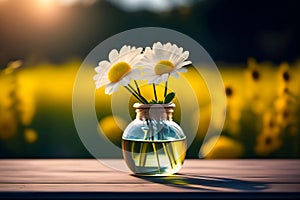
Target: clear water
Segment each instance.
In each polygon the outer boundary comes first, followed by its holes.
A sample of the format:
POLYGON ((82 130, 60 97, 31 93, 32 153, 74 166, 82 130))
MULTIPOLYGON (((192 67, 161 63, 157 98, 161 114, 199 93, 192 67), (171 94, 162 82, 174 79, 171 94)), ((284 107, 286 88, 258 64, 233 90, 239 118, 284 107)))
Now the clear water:
POLYGON ((122 139, 123 155, 126 162, 129 167, 134 173, 142 175, 155 175, 159 176, 170 175, 175 173, 179 171, 183 164, 184 159, 186 154, 186 139, 171 141, 138 141, 122 139))

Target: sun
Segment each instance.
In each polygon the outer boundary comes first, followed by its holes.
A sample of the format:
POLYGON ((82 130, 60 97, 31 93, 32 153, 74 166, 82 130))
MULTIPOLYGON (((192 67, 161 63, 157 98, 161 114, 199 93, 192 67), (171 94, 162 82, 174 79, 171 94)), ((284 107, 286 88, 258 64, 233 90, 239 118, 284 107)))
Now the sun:
POLYGON ((52 9, 54 6, 56 2, 56 0, 36 0, 38 5, 40 9, 45 10, 52 10, 52 9))
POLYGON ((43 20, 47 19, 48 23, 50 21, 55 21, 55 19, 57 16, 59 8, 58 5, 57 0, 35 0, 34 2, 34 6, 33 8, 35 13, 43 20))
POLYGON ((54 0, 38 0, 39 4, 42 6, 46 6, 46 7, 51 5, 52 3, 53 5, 54 0))

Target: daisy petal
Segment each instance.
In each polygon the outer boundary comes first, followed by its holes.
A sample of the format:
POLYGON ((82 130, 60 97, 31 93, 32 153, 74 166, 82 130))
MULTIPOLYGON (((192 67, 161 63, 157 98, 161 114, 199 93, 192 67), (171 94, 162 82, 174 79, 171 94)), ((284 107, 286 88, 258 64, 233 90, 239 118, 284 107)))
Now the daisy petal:
POLYGON ((178 72, 184 73, 188 71, 186 68, 181 68, 175 71, 178 72))
POLYGON ((93 76, 93 80, 95 80, 95 81, 99 79, 100 78, 100 74, 97 74, 93 76))
POLYGON ((187 51, 183 52, 185 53, 179 54, 179 55, 176 60, 175 62, 177 63, 177 64, 182 62, 186 60, 188 58, 189 54, 189 52, 187 51))
POLYGON ((159 79, 159 76, 153 75, 155 76, 149 77, 148 82, 148 84, 152 84, 155 83, 156 79, 159 79))
POLYGON ((154 42, 152 49, 158 49, 156 48, 161 49, 163 48, 163 46, 160 42, 156 42, 155 44, 154 42))
POLYGON ((177 54, 180 55, 182 54, 183 50, 183 48, 181 47, 177 49, 177 54))
POLYGON ((132 76, 131 72, 130 75, 124 77, 120 82, 122 82, 122 85, 128 85, 130 83, 132 76))
POLYGON ((172 47, 171 43, 169 41, 167 44, 163 45, 164 47, 164 49, 171 49, 172 47))
POLYGON ((189 56, 189 51, 185 51, 182 55, 182 56, 184 59, 185 61, 189 56))
POLYGON ((105 94, 106 94, 110 95, 118 89, 119 85, 118 83, 109 83, 108 85, 107 83, 105 90, 105 94))
POLYGON ((176 63, 177 60, 180 55, 178 52, 178 49, 176 45, 173 45, 172 52, 169 59, 170 60, 176 63))
POLYGON ((129 84, 130 82, 130 78, 129 77, 125 77, 117 83, 120 85, 121 85, 125 86, 129 84))
POLYGON ((99 62, 98 66, 95 68, 95 71, 98 73, 103 73, 107 68, 110 63, 108 61, 104 60, 104 61, 99 62))
POLYGON ((105 89, 105 94, 110 94, 108 95, 112 94, 112 88, 113 88, 111 84, 108 84, 105 89))
POLYGON ((133 69, 130 73, 130 77, 135 80, 142 80, 144 77, 140 74, 142 74, 142 71, 140 69, 137 68, 133 69))
MULTIPOLYGON (((137 65, 140 61, 142 57, 141 53, 143 49, 141 48, 132 47, 125 45, 121 48, 120 53, 115 49, 111 50, 108 57, 111 62, 105 60, 98 63, 100 64, 94 70, 98 73, 92 78, 95 80, 96 88, 103 87, 101 86, 106 86, 105 91, 106 94, 111 94, 115 91, 116 91, 119 85, 126 85, 130 83, 132 76, 136 79, 142 79, 142 74, 135 70, 139 70, 137 65), (111 79, 111 74, 109 74, 110 70, 118 64, 120 62, 126 62, 129 66, 128 71, 120 72, 121 73, 125 73, 119 75, 118 79, 111 79)), ((119 65, 116 66, 120 67, 119 65)), ((116 70, 117 68, 113 69, 116 70)))
POLYGON ((125 59, 132 67, 136 67, 137 63, 139 63, 141 59, 144 56, 140 53, 142 52, 142 48, 139 48, 135 50, 130 52, 130 54, 129 52, 125 59))
POLYGON ((124 45, 121 49, 119 53, 120 55, 121 56, 126 55, 130 50, 130 46, 128 46, 124 45))
POLYGON ((162 77, 162 81, 167 81, 169 76, 169 74, 165 73, 167 74, 164 74, 160 77, 162 77))
POLYGON ((158 85, 159 84, 164 81, 162 77, 163 76, 160 76, 156 78, 154 82, 154 84, 158 85))
POLYGON ((184 63, 183 61, 183 66, 184 66, 192 64, 192 62, 190 61, 185 61, 184 63))
POLYGON ((193 62, 189 61, 183 61, 185 62, 181 62, 179 63, 175 66, 176 70, 181 69, 181 68, 191 64, 193 62))
POLYGON ((119 55, 117 50, 115 49, 114 49, 110 51, 109 56, 109 61, 112 62, 113 62, 117 59, 118 55, 119 55))
POLYGON ((178 71, 174 71, 170 73, 170 76, 172 76, 176 78, 180 77, 179 76, 177 72, 178 71))
POLYGON ((100 76, 100 73, 99 76, 97 80, 95 80, 96 85, 98 88, 108 84, 109 83, 111 82, 106 78, 108 77, 104 76, 100 76))
POLYGON ((168 81, 167 80, 169 76, 169 74, 164 74, 160 76, 156 76, 153 80, 152 78, 152 83, 156 84, 156 85, 162 82, 168 81))
POLYGON ((112 89, 112 93, 116 91, 117 91, 117 90, 119 86, 119 84, 117 83, 113 85, 112 89))

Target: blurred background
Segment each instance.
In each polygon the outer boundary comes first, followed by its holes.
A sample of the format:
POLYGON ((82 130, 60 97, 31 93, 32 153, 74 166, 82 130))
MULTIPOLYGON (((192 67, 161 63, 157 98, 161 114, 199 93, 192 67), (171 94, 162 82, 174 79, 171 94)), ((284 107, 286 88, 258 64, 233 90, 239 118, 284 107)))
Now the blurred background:
MULTIPOLYGON (((72 117, 72 90, 77 71, 82 61, 94 47, 110 36, 129 29, 148 26, 164 27, 179 31, 191 37, 204 47, 216 63, 223 77, 227 98, 227 113, 223 131, 215 146, 206 158, 300 158, 299 128, 300 112, 300 47, 299 34, 300 5, 298 0, 277 1, 235 0, 230 1, 220 0, 72 0, 0 0, 0 158, 91 158, 78 137, 72 117)), ((191 67, 184 76, 190 80, 198 97, 201 115, 197 137, 188 150, 187 158, 197 158, 210 118, 210 105, 208 92, 198 73, 191 67)), ((110 96, 105 95, 103 89, 99 89, 96 94, 96 112, 99 105, 108 105, 106 110, 98 111, 99 125, 107 136, 115 145, 120 145, 121 130, 116 123, 126 126, 126 122, 121 118, 111 116, 110 105, 110 96)), ((207 144, 215 142, 217 138, 211 138, 207 144)), ((175 122, 180 116, 175 115, 175 122)))

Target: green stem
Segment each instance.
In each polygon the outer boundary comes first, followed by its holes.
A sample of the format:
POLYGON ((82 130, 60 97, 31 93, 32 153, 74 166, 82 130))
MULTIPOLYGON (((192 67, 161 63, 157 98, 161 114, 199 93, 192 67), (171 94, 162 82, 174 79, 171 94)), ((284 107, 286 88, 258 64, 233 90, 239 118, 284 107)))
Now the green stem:
POLYGON ((158 167, 158 172, 161 173, 160 163, 158 155, 156 148, 156 146, 154 142, 152 144, 154 153, 156 156, 158 167))
POLYGON ((131 90, 128 86, 124 86, 132 95, 142 103, 145 103, 139 96, 135 94, 135 92, 131 90))
POLYGON ((154 137, 152 124, 151 119, 149 120, 147 120, 147 124, 149 128, 149 135, 151 140, 154 140, 154 137))
MULTIPOLYGON (((141 143, 140 152, 139 162, 139 166, 143 166, 144 167, 146 162, 148 147, 148 143, 141 143)), ((147 133, 149 132, 145 132, 144 134, 144 138, 142 139, 146 140, 147 136, 147 133)), ((147 123, 148 125, 148 122, 147 123)))
POLYGON ((168 79, 165 83, 164 97, 166 97, 167 93, 168 83, 168 79))
POLYGON ((133 161, 135 159, 134 150, 135 146, 135 142, 132 142, 131 151, 131 155, 133 161))
POLYGON ((128 87, 131 89, 132 93, 133 93, 137 96, 139 96, 139 97, 142 101, 141 102, 145 104, 148 104, 148 101, 141 95, 129 84, 128 83, 128 87))
POLYGON ((153 82, 153 87, 155 100, 157 103, 158 98, 157 100, 156 88, 154 83, 153 82))
POLYGON ((136 86, 137 91, 139 95, 140 97, 141 95, 141 93, 138 85, 135 79, 134 82, 136 86))
POLYGON ((139 166, 143 166, 144 168, 146 161, 147 153, 148 149, 147 151, 148 147, 148 143, 141 143, 140 151, 139 166))
POLYGON ((169 153, 171 158, 174 162, 174 164, 175 166, 177 162, 177 158, 174 154, 173 148, 174 150, 173 145, 173 143, 171 143, 166 146, 166 147, 169 153))
POLYGON ((164 150, 167 157, 168 157, 172 170, 174 168, 173 161, 167 148, 166 145, 169 145, 165 143, 162 143, 163 147, 164 150))

